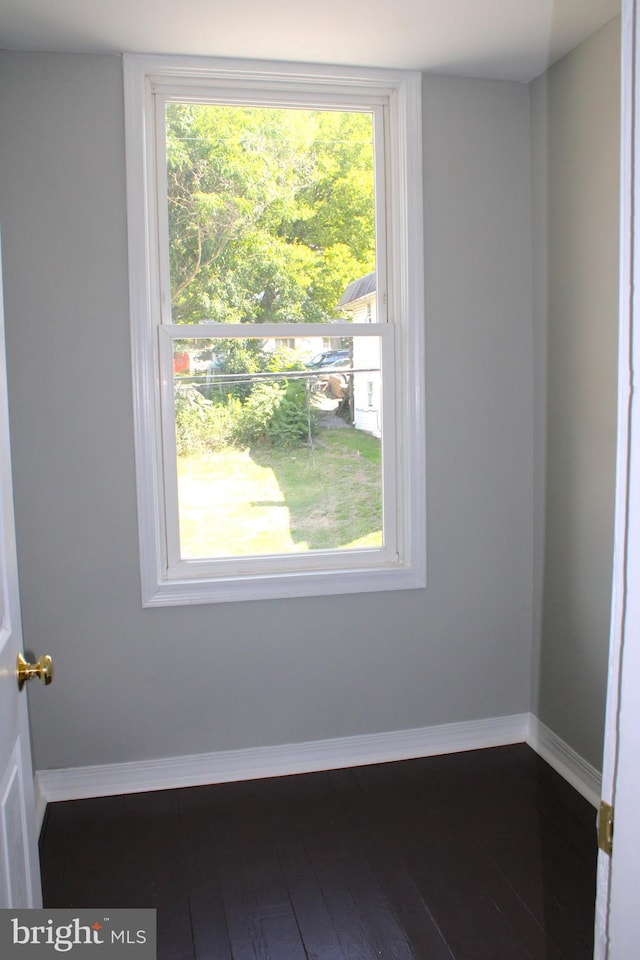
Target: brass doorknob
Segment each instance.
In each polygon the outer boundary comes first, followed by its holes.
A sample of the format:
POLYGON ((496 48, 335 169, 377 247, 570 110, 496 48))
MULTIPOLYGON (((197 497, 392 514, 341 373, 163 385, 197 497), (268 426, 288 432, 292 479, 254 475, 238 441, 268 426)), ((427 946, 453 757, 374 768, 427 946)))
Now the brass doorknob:
POLYGON ((17 680, 19 689, 22 690, 26 682, 36 676, 43 684, 48 685, 53 681, 54 670, 52 658, 48 655, 41 656, 35 664, 30 663, 26 661, 22 653, 18 653, 17 658, 17 680))

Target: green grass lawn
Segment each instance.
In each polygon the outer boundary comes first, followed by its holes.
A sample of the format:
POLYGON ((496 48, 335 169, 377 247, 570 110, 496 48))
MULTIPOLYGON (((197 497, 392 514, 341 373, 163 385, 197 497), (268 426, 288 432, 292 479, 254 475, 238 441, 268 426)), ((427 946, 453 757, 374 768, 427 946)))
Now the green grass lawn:
POLYGON ((232 448, 216 453, 178 457, 178 470, 181 552, 184 558, 277 554, 314 550, 382 546, 381 442, 362 431, 346 428, 322 430, 314 450, 303 447, 288 450, 268 448, 245 450, 232 448))

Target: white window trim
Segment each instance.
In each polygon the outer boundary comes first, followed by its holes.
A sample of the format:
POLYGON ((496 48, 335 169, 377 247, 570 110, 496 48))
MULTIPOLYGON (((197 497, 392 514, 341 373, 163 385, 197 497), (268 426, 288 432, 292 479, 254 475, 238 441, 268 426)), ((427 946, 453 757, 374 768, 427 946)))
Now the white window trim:
POLYGON ((424 381, 424 316, 422 194, 421 79, 418 73, 378 69, 124 54, 127 196, 134 416, 142 598, 143 606, 165 606, 243 600, 369 592, 425 587, 426 581, 426 523, 424 381), (381 313, 394 320, 394 359, 397 387, 391 430, 396 442, 396 505, 397 555, 384 559, 380 551, 347 551, 330 569, 309 565, 299 570, 280 570, 276 563, 266 572, 210 576, 189 576, 188 567, 182 580, 167 574, 165 495, 159 464, 162 456, 162 423, 158 319, 160 315, 158 216, 154 195, 155 181, 151 87, 175 90, 176 81, 188 88, 190 96, 211 96, 209 84, 214 80, 217 90, 245 85, 248 102, 257 103, 256 89, 278 93, 280 103, 309 104, 311 97, 324 107, 329 99, 339 105, 370 106, 376 92, 381 103, 388 104, 388 132, 385 144, 387 207, 387 292, 381 313), (374 553, 376 562, 367 564, 374 553))

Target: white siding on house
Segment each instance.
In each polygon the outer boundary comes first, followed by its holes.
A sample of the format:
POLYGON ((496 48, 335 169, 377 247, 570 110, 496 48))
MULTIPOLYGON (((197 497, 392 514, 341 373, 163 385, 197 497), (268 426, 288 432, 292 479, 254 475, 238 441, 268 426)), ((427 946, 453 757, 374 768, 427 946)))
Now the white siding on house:
MULTIPOLYGON (((379 339, 375 337, 360 337, 353 340, 353 366, 356 371, 353 378, 354 412, 354 426, 379 438, 381 437, 382 412, 381 387, 381 356, 379 339)), ((350 313, 354 323, 376 323, 376 296, 375 291, 351 304, 343 304, 344 309, 350 313)))

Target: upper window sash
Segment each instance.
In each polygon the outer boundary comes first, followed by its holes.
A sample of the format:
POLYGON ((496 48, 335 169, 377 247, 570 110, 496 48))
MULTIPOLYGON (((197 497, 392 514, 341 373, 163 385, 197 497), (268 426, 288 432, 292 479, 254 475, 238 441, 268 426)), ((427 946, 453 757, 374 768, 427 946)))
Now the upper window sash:
MULTIPOLYGON (((389 154, 389 115, 387 99, 378 97, 339 97, 335 94, 315 95, 311 100, 308 92, 294 97, 291 91, 275 90, 258 92, 254 99, 247 92, 233 91, 214 85, 208 89, 179 84, 174 85, 169 89, 164 85, 151 82, 149 89, 149 116, 153 118, 153 130, 149 133, 155 144, 156 158, 166 158, 166 106, 170 103, 192 103, 279 108, 294 107, 309 109, 362 112, 372 114, 374 139, 375 216, 376 283, 378 322, 386 322, 388 314, 387 270, 386 185, 388 174, 385 159, 389 154)), ((157 162, 155 168, 156 194, 153 199, 159 239, 158 262, 160 297, 160 323, 172 324, 171 286, 169 260, 168 188, 166 163, 157 162)))

